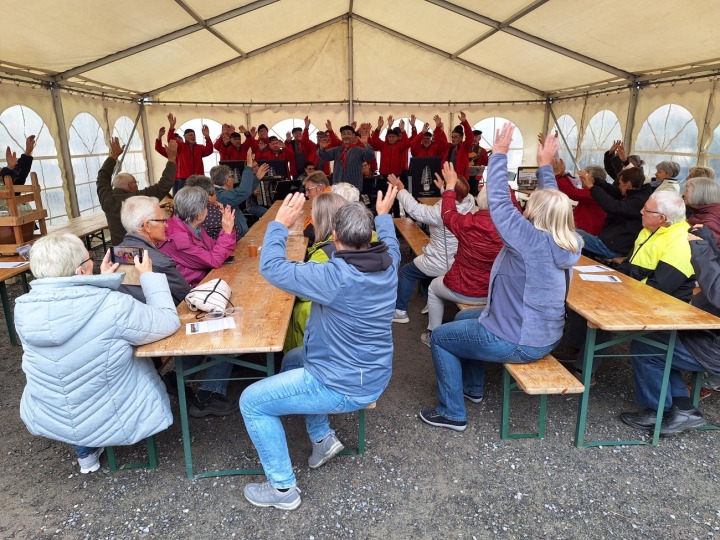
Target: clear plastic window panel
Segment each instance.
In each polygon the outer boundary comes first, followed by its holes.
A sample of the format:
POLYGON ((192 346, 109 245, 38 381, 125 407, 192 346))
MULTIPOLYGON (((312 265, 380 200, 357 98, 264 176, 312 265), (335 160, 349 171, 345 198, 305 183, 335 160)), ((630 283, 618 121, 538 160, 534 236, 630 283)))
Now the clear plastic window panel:
POLYGON ((608 110, 603 110, 594 115, 588 124, 583 137, 578 158, 578 165, 581 170, 590 165, 594 165, 603 166, 604 158, 604 154, 612 145, 614 141, 622 139, 622 132, 619 120, 613 112, 608 110))
MULTIPOLYGON (((483 132, 482 136, 481 145, 486 148, 492 149, 496 130, 501 128, 506 123, 513 123, 509 120, 501 117, 493 117, 482 120, 472 127, 483 132)), ((524 138, 517 125, 512 138, 508 154, 508 170, 512 172, 517 172, 518 167, 524 164, 523 160, 524 138)), ((525 163, 525 165, 534 165, 534 163, 525 163)))
MULTIPOLYGON (((222 129, 222 125, 217 121, 200 117, 190 120, 176 128, 176 134, 182 135, 185 129, 193 129, 196 134, 198 144, 204 144, 204 139, 202 135, 202 129, 203 125, 208 125, 211 140, 214 142, 217 137, 221 135, 222 129)), ((204 174, 208 177, 210 169, 219 164, 219 153, 213 149, 213 154, 203 158, 204 174)), ((162 142, 166 145, 166 140, 162 142)))

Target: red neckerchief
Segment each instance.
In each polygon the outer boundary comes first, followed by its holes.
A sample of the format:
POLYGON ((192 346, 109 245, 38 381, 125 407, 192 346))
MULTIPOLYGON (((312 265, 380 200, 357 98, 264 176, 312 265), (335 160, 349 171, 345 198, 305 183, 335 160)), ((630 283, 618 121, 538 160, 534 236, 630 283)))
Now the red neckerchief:
POLYGON ((343 146, 343 150, 339 157, 343 165, 343 170, 346 171, 347 161, 347 151, 348 151, 350 147, 349 146, 347 147, 343 146))

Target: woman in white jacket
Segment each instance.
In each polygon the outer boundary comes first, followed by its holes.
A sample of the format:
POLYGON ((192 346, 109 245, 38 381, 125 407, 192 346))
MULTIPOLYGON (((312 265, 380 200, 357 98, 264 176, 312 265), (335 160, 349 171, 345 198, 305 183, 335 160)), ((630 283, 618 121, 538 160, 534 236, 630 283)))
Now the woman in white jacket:
POLYGON ((173 421, 166 390, 150 359, 134 358, 134 347, 166 337, 178 330, 180 323, 165 275, 152 272, 152 262, 146 250, 142 262, 135 260, 146 305, 117 290, 125 274, 113 273, 119 265, 109 263, 109 251, 101 264, 101 275, 93 275, 93 261, 81 241, 68 233, 39 238, 30 251, 30 268, 36 279, 31 282, 32 291, 16 299, 15 323, 24 350, 22 366, 28 380, 20 403, 20 416, 31 433, 71 444, 76 450, 81 473, 85 474, 100 469, 99 458, 104 446, 132 444, 167 428, 173 421))
MULTIPOLYGON (((428 294, 427 289, 433 278, 444 275, 452 265, 457 250, 458 242, 454 235, 444 226, 441 214, 441 201, 432 206, 419 203, 405 188, 401 181, 393 175, 389 175, 388 182, 398 188, 398 200, 407 215, 416 221, 429 226, 430 242, 423 249, 423 254, 416 257, 413 261, 402 266, 399 273, 397 299, 393 322, 398 323, 409 323, 407 311, 409 302, 417 282, 421 282, 421 289, 426 301, 428 294)), ((458 177, 458 182, 455 189, 457 209, 460 214, 471 212, 475 207, 474 198, 469 193, 469 185, 463 177, 458 177)))

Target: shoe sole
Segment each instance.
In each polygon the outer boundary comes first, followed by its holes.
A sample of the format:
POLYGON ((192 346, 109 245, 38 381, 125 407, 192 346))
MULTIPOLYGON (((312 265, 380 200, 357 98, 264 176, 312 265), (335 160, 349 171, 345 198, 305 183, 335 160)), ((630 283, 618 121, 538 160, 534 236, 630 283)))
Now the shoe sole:
POLYGON ((661 429, 660 436, 664 437, 677 435, 689 430, 698 428, 707 425, 707 421, 704 419, 699 419, 685 425, 680 429, 673 431, 667 431, 663 432, 661 429))
POLYGON ((188 413, 191 417, 198 418, 203 418, 209 416, 224 417, 235 413, 237 411, 225 412, 203 411, 196 409, 188 408, 188 413))
POLYGON ((338 440, 323 457, 317 464, 312 465, 308 459, 308 464, 310 468, 314 469, 318 468, 340 453, 344 449, 344 445, 338 440))
POLYGON ((484 398, 484 396, 478 397, 480 398, 475 398, 468 395, 464 394, 464 398, 470 402, 478 404, 483 402, 484 398))
POLYGON ((620 420, 625 424, 633 428, 640 430, 646 430, 653 429, 655 424, 655 422, 649 425, 645 425, 629 421, 621 417, 620 416, 620 420))
POLYGON ((98 456, 98 462, 96 466, 87 469, 80 467, 80 473, 83 474, 88 474, 94 472, 95 472, 100 469, 100 458, 106 449, 103 447, 101 450, 100 454, 98 456))
POLYGON ((409 318, 404 318, 406 319, 393 319, 393 323, 397 323, 404 324, 409 323, 409 318))
POLYGON ((257 507, 267 508, 268 507, 272 507, 284 510, 293 510, 299 507, 301 503, 301 497, 291 503, 263 503, 250 499, 245 493, 244 495, 248 502, 257 507))
POLYGON ((421 414, 419 414, 420 419, 427 424, 436 427, 447 428, 452 430, 461 432, 466 429, 467 425, 459 426, 441 423, 432 422, 427 419, 421 414))

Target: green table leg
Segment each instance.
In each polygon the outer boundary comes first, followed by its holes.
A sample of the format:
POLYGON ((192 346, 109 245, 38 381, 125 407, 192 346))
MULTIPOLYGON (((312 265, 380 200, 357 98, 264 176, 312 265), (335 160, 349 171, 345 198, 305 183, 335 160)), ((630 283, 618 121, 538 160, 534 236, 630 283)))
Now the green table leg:
POLYGON ((670 373, 671 371, 672 360, 677 333, 676 329, 670 332, 666 353, 666 360, 664 369, 662 386, 658 402, 658 407, 656 421, 653 433, 652 445, 656 446, 658 444, 660 435, 660 426, 661 428, 665 400, 667 393, 670 373))
POLYGON ((14 325, 14 320, 11 306, 10 305, 7 289, 5 282, 0 282, 0 301, 1 299, 10 341, 13 346, 17 346, 17 338, 14 325))
POLYGON ((181 425, 185 463, 186 473, 188 479, 194 478, 189 427, 187 405, 187 400, 185 392, 184 365, 182 357, 176 357, 175 367, 176 371, 178 392, 178 397, 181 421, 181 425))
POLYGON ((581 448, 586 447, 585 440, 585 435, 590 387, 590 382, 592 374, 592 368, 597 330, 588 326, 586 336, 586 343, 583 362, 583 376, 584 392, 581 394, 578 411, 578 416, 576 424, 575 443, 576 447, 581 448))

